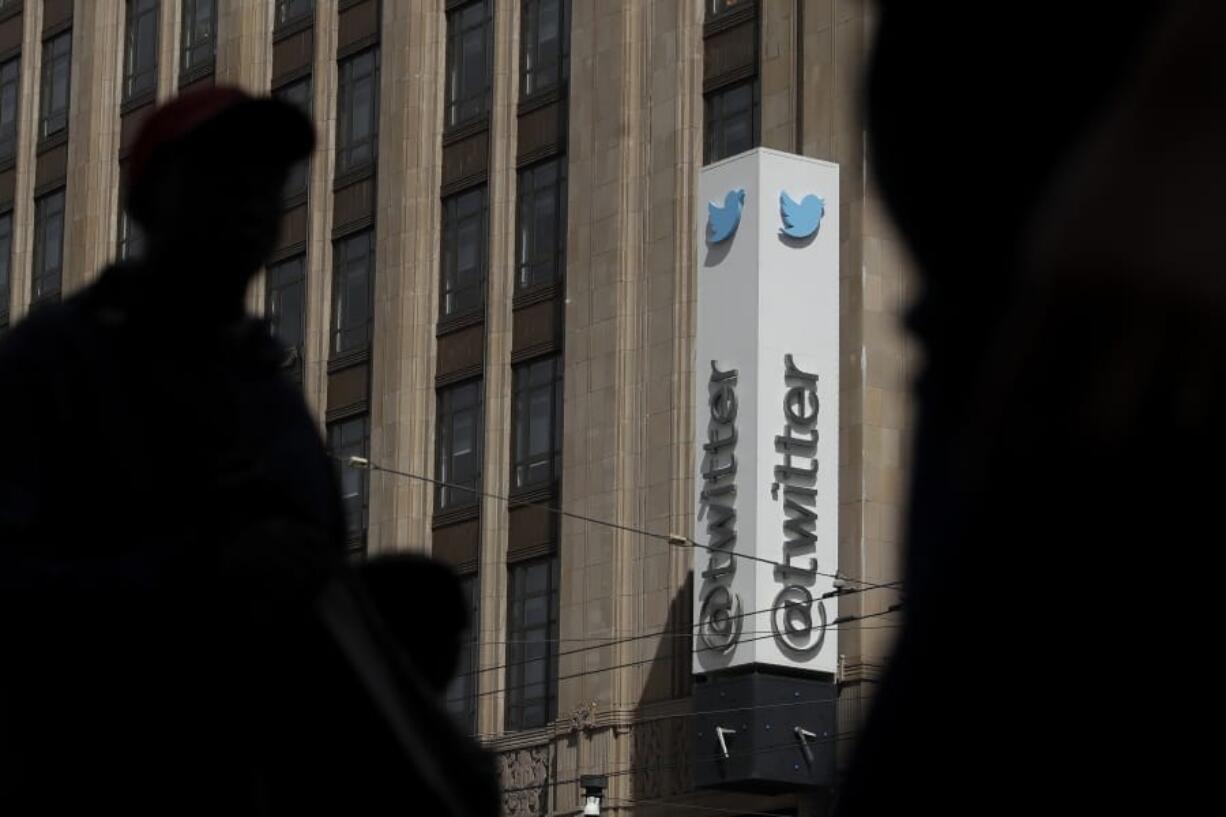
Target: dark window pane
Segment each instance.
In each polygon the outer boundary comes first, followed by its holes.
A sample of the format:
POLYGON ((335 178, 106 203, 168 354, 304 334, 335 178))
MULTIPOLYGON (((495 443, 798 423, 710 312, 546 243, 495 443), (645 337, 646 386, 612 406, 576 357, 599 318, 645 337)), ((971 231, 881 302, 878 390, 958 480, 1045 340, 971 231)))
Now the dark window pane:
POLYGON ((367 416, 363 415, 332 423, 328 427, 328 445, 330 453, 336 460, 346 521, 347 539, 351 549, 363 551, 368 523, 368 470, 351 467, 348 463, 349 458, 355 456, 364 458, 368 457, 369 437, 369 421, 367 416))
POLYGON ((758 129, 759 88, 757 79, 753 78, 707 94, 705 98, 704 161, 709 163, 741 153, 756 146, 758 129))
MULTIPOLYGON (((307 77, 275 90, 274 96, 279 99, 298 108, 309 117, 311 116, 311 78, 307 77)), ((287 201, 303 195, 308 191, 310 159, 307 157, 295 163, 289 170, 282 197, 287 201)))
POLYGON ((47 137, 67 128, 69 95, 71 45, 71 31, 66 31, 44 42, 40 96, 40 137, 47 137))
POLYGON ((445 317, 479 309, 484 302, 486 250, 485 187, 478 187, 446 198, 443 202, 443 217, 441 258, 442 266, 442 281, 440 289, 441 315, 445 317))
POLYGON ((477 729, 476 709, 477 705, 477 664, 479 608, 479 584, 477 575, 467 575, 460 578, 461 591, 469 618, 468 623, 461 635, 461 648, 456 674, 446 691, 444 698, 446 707, 466 734, 475 734, 477 729))
POLYGON ((11 302, 11 267, 12 245, 12 212, 0 215, 0 330, 8 325, 9 314, 11 302))
POLYGON ((550 483, 557 479, 561 453, 562 359, 556 356, 516 366, 513 372, 513 387, 514 397, 512 422, 513 466, 513 488, 520 488, 550 483))
POLYGON ((713 19, 722 15, 750 5, 755 0, 707 0, 707 7, 708 19, 713 19))
POLYGON ((311 14, 314 9, 314 0, 276 0, 276 24, 281 25, 293 21, 311 14))
POLYGON ((374 159, 377 147, 378 107, 378 49, 374 48, 342 61, 338 67, 339 83, 337 117, 337 174, 371 163, 374 159))
POLYGON ((182 16, 181 70, 186 73, 198 67, 212 63, 215 57, 216 39, 216 0, 183 0, 182 16))
POLYGON ((333 280, 333 354, 342 354, 365 348, 369 341, 370 319, 374 257, 373 248, 373 236, 370 230, 336 241, 335 246, 333 280))
POLYGON ((300 379, 304 352, 306 313, 306 291, 305 256, 300 255, 269 267, 266 278, 266 310, 271 330, 276 338, 286 347, 287 353, 285 365, 293 377, 300 379))
POLYGON ((0 163, 14 158, 16 151, 20 86, 19 79, 19 59, 15 58, 0 65, 0 163))
POLYGON ((453 127, 483 116, 487 110, 492 60, 490 30, 490 5, 488 0, 477 0, 447 13, 447 41, 446 126, 453 127))
POLYGON ((61 290, 65 192, 63 188, 35 200, 34 242, 31 302, 58 299, 61 290))
POLYGON ((441 389, 438 394, 436 461, 436 478, 444 484, 437 486, 436 503, 440 510, 476 504, 479 487, 481 467, 482 416, 481 385, 478 380, 441 389))
POLYGON ((155 0, 128 0, 126 5, 123 98, 127 100, 137 95, 154 91, 157 85, 158 31, 159 3, 155 0))
POLYGON ((145 237, 140 225, 136 222, 125 211, 120 213, 120 225, 118 253, 120 260, 125 260, 137 258, 143 255, 145 247, 145 237))
POLYGON ((521 95, 526 98, 554 88, 567 78, 569 57, 569 30, 570 0, 525 0, 522 10, 521 57, 521 95))
POLYGON ((517 285, 521 290, 552 283, 560 278, 564 269, 564 250, 566 223, 566 162, 564 157, 547 161, 525 169, 519 173, 517 220, 518 266, 517 285))
POLYGON ((510 731, 545 726, 555 714, 557 694, 557 667, 559 560, 555 554, 544 558, 512 564, 508 570, 507 670, 506 675, 506 728, 510 731))

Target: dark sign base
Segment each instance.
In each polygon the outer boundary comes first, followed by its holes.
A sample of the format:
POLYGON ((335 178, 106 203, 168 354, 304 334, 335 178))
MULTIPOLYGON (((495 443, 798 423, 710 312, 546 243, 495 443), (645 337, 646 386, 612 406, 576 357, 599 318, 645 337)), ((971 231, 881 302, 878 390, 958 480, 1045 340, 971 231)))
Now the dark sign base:
POLYGON ((738 671, 695 677, 693 704, 696 715, 691 720, 690 734, 694 786, 704 788, 722 788, 771 793, 833 785, 835 769, 835 713, 836 685, 828 675, 788 674, 771 667, 757 666, 738 671))

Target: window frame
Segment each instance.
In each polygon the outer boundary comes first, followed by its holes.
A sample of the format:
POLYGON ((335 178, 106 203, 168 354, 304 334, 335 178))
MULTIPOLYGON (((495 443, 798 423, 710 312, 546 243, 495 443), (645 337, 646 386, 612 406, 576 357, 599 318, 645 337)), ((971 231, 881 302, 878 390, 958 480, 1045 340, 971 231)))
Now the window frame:
POLYGON ((156 0, 127 0, 125 7, 124 47, 121 80, 121 99, 123 104, 156 94, 158 84, 160 32, 160 3, 156 0), (151 18, 152 40, 148 45, 148 64, 137 65, 137 61, 146 55, 139 38, 144 29, 140 25, 151 18))
POLYGON ((376 249, 374 228, 365 228, 333 240, 332 315, 329 330, 329 348, 331 357, 336 358, 367 351, 370 345, 373 323, 373 301, 376 249), (366 242, 365 322, 361 329, 361 340, 351 344, 342 343, 342 339, 346 333, 355 333, 359 329, 355 326, 342 326, 347 302, 340 300, 343 288, 348 282, 347 276, 352 270, 342 262, 342 248, 347 249, 360 239, 366 242))
POLYGON ((218 28, 218 17, 217 0, 183 0, 181 8, 180 57, 180 72, 184 75, 191 75, 195 73, 206 73, 208 68, 215 65, 218 28), (200 2, 209 2, 211 11, 208 20, 208 32, 206 37, 200 39, 198 30, 194 26, 200 2), (207 49, 207 56, 200 58, 196 56, 201 49, 207 49), (189 14, 189 7, 193 13, 189 14))
POLYGON ((443 321, 483 312, 486 305, 486 291, 488 280, 489 247, 488 226, 488 186, 484 183, 446 195, 442 200, 440 239, 439 320, 443 321), (477 219, 478 252, 476 280, 461 284, 459 280, 459 260, 462 229, 473 219, 477 219), (474 303, 449 309, 449 298, 475 289, 477 296, 474 303), (479 207, 460 212, 461 203, 468 197, 480 196, 479 207))
MULTIPOLYGON (((21 82, 21 55, 19 54, 0 64, 0 101, 8 90, 13 93, 13 115, 8 127, 0 120, 0 165, 6 165, 16 160, 20 128, 21 82), (6 77, 4 73, 11 69, 12 77, 6 77)), ((2 104, 0 104, 0 111, 4 110, 2 104)))
POLYGON ((514 493, 556 485, 562 470, 562 443, 564 400, 564 361, 561 353, 526 360, 515 365, 512 371, 512 417, 510 441, 511 449, 511 488, 514 493), (547 389, 549 397, 549 412, 547 423, 550 449, 535 456, 529 449, 533 430, 531 406, 533 395, 547 389), (542 371, 549 366, 548 381, 539 385, 532 382, 533 370, 542 371), (531 470, 543 464, 547 467, 544 478, 528 479, 531 470))
POLYGON ((438 388, 436 399, 435 477, 438 481, 435 492, 435 512, 439 513, 479 506, 482 477, 484 438, 484 384, 480 378, 476 378, 438 388), (473 416, 471 454, 474 466, 471 480, 458 481, 454 474, 456 455, 454 451, 455 420, 461 411, 471 411, 473 416), (472 388, 473 392, 470 403, 457 407, 454 404, 463 390, 472 388))
POLYGON ((307 331, 307 261, 305 251, 268 264, 265 274, 265 317, 274 338, 287 349, 287 357, 283 365, 294 379, 301 383, 307 331), (286 292, 295 286, 300 290, 297 324, 300 328, 300 336, 295 343, 289 342, 279 330, 283 310, 278 310, 278 306, 286 292), (279 273, 292 265, 297 267, 297 275, 287 280, 281 280, 279 273))
POLYGON ((761 89, 758 74, 721 85, 704 93, 703 165, 707 165, 739 154, 761 145, 761 89), (730 118, 722 112, 722 104, 727 95, 750 85, 751 96, 749 108, 750 124, 749 147, 730 153, 726 147, 726 128, 730 118), (721 110, 717 113, 713 104, 717 99, 721 104, 721 110), (715 144, 717 135, 724 134, 722 144, 715 144), (723 127, 722 131, 718 129, 720 123, 723 127))
POLYGON ((146 237, 143 230, 125 209, 120 209, 116 254, 120 261, 134 260, 143 256, 146 246, 146 237))
POLYGON ((331 456, 335 457, 342 504, 345 514, 344 525, 347 549, 354 553, 363 552, 366 547, 369 524, 369 471, 364 468, 351 468, 347 461, 349 456, 369 457, 370 440, 370 418, 368 413, 364 412, 329 422, 327 426, 327 449, 331 456), (346 476, 357 481, 357 502, 351 502, 346 491, 346 476), (342 439, 344 432, 359 423, 361 429, 359 438, 347 442, 342 439), (350 506, 360 504, 361 515, 351 513, 350 506))
MULTIPOLYGON (((281 85, 272 91, 273 97, 296 107, 306 115, 308 119, 312 118, 314 84, 312 74, 306 75, 281 85), (300 88, 305 88, 304 100, 296 99, 296 91, 300 88)), ((286 177, 286 185, 282 192, 283 206, 289 207, 306 200, 310 185, 311 157, 308 155, 291 166, 286 177), (301 183, 295 184, 300 175, 301 183)))
POLYGON ((65 223, 66 186, 61 186, 43 194, 35 199, 31 278, 31 304, 39 304, 56 300, 61 297, 63 286, 63 244, 65 223), (58 217, 59 231, 58 266, 50 270, 44 268, 47 258, 49 223, 53 217, 58 217), (49 214, 46 208, 58 199, 58 210, 53 210, 49 214), (53 288, 41 289, 49 280, 54 282, 53 288))
POLYGON ((446 10, 446 38, 444 70, 444 131, 454 131, 488 117, 492 84, 493 51, 494 53, 492 4, 487 0, 471 0, 466 3, 456 5, 446 10), (479 28, 482 32, 483 69, 479 90, 469 89, 467 73, 461 71, 464 62, 459 47, 466 39, 466 35, 479 28), (465 13, 479 6, 484 10, 479 23, 463 27, 455 22, 463 19, 465 13), (479 102, 471 113, 460 113, 463 109, 479 98, 479 102), (462 89, 465 93, 459 96, 462 89))
POLYGON ((40 71, 39 116, 39 139, 44 140, 67 131, 71 102, 71 78, 72 30, 68 29, 44 40, 42 44, 42 59, 40 71), (57 68, 63 68, 64 100, 62 109, 52 109, 57 68), (64 53, 56 55, 56 50, 61 44, 65 45, 64 53))
POLYGON ((568 163, 565 155, 557 155, 519 169, 517 176, 515 249, 516 267, 515 288, 518 295, 552 286, 565 278, 568 207, 568 163), (554 208, 554 246, 551 252, 541 252, 536 246, 535 218, 526 217, 526 212, 536 203, 539 193, 551 189, 554 208), (537 184, 536 178, 544 168, 551 165, 556 166, 553 182, 548 186, 537 184), (539 280, 535 272, 547 265, 552 266, 553 272, 547 280, 539 280), (536 251, 531 259, 527 258, 529 238, 536 251))
POLYGON ((747 9, 755 9, 757 0, 733 0, 729 4, 728 0, 704 0, 704 16, 706 22, 710 22, 743 12, 747 9))
POLYGON ((380 77, 380 50, 378 44, 338 60, 338 76, 336 118, 336 160, 335 175, 340 176, 375 166, 378 156, 380 97, 379 89, 380 77), (371 88, 369 134, 358 142, 353 141, 352 133, 354 121, 353 112, 353 86, 356 82, 369 78, 371 88), (358 61, 368 57, 372 60, 369 73, 355 78, 352 72, 358 61), (354 154, 363 149, 369 150, 369 157, 363 160, 356 159, 354 154))
POLYGON ((557 552, 543 556, 514 562, 507 565, 507 654, 505 678, 506 703, 504 713, 504 729, 509 732, 545 727, 557 716, 558 692, 558 656, 560 585, 560 560, 557 552), (530 664, 544 663, 543 696, 527 698, 527 690, 539 684, 523 680, 530 664), (544 625, 527 623, 525 612, 532 600, 546 598, 547 611, 544 625), (528 594, 526 590, 528 572, 537 567, 545 567, 545 592, 528 594), (544 656, 527 658, 532 646, 542 645, 544 656), (533 706, 541 706, 540 717, 529 719, 527 710, 533 706), (544 638, 529 638, 529 633, 544 629, 544 638))
POLYGON ((314 0, 276 0, 274 11, 274 24, 277 29, 289 25, 314 14, 316 5, 314 0), (296 7, 301 7, 297 13, 290 14, 289 11, 296 7))
POLYGON ((539 97, 566 86, 569 80, 571 4, 570 0, 523 0, 521 7, 520 91, 521 101, 539 97), (540 16, 539 11, 542 4, 555 2, 558 6, 559 33, 556 63, 557 77, 552 83, 533 85, 533 80, 540 70, 533 63, 540 64, 541 47, 533 32, 534 23, 539 23, 540 16))

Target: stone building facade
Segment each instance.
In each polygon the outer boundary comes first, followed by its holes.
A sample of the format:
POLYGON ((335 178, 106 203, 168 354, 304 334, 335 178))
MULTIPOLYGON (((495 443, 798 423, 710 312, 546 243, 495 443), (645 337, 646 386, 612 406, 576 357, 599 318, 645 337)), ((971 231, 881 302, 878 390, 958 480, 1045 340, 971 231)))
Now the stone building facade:
MULTIPOLYGON (((692 534, 695 422, 690 416, 695 316, 697 174, 704 163, 759 145, 836 162, 841 166, 839 555, 843 575, 874 584, 897 579, 913 352, 897 326, 911 286, 905 260, 873 189, 857 99, 872 30, 871 2, 830 0, 0 0, 0 332, 39 304, 83 286, 110 260, 140 251, 140 232, 122 215, 121 172, 136 129, 155 104, 185 89, 223 82, 280 95, 307 109, 319 132, 317 149, 288 185, 281 245, 250 299, 291 348, 286 365, 337 454, 367 458, 377 470, 343 472, 354 553, 423 550, 451 563, 464 579, 475 618, 462 676, 447 697, 457 717, 498 755, 510 815, 574 814, 580 807, 579 774, 608 774, 607 814, 668 814, 668 803, 736 810, 820 813, 823 796, 696 792, 689 781, 691 552, 636 532, 692 534)), ((890 644, 895 618, 840 629, 840 736, 852 735, 890 644)), ((879 612, 897 598, 879 590, 839 598, 839 617, 879 612)))

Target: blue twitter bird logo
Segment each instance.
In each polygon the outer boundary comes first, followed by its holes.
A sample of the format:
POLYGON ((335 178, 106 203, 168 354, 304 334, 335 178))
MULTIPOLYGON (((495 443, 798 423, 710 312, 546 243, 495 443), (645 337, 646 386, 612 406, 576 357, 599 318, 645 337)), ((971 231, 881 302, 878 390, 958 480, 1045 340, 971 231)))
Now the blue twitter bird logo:
POLYGON ((790 238, 805 239, 813 235, 819 228, 824 214, 825 204, 823 199, 813 194, 806 195, 799 204, 789 197, 785 190, 780 193, 780 208, 783 225, 781 232, 790 238))
POLYGON ((713 203, 708 202, 708 214, 707 237, 709 243, 719 243, 730 237, 738 227, 745 198, 745 191, 741 189, 733 189, 726 194, 723 207, 720 207, 713 203))

